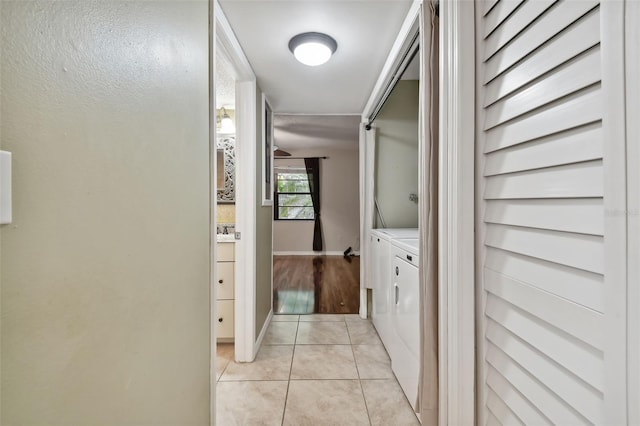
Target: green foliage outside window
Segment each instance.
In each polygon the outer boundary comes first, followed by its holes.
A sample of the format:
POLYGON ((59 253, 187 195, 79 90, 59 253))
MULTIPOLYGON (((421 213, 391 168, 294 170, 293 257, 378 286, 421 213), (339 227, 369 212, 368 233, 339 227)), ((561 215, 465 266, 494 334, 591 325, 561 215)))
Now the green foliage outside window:
POLYGON ((306 172, 276 172, 276 208, 275 212, 277 220, 309 220, 314 219, 314 213, 312 200, 310 192, 309 183, 306 172))

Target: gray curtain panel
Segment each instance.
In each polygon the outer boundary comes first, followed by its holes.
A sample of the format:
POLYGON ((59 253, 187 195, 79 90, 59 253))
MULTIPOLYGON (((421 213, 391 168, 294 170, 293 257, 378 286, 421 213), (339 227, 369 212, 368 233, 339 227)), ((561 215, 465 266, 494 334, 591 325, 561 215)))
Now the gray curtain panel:
POLYGON ((419 158, 420 164, 419 184, 420 188, 419 209, 420 245, 420 321, 421 325, 420 348, 420 375, 417 408, 423 425, 438 425, 438 419, 438 234, 438 127, 439 114, 438 37, 438 20, 433 3, 429 1, 422 4, 420 28, 420 53, 421 57, 420 94, 421 105, 419 158))
POLYGON ((323 251, 322 232, 320 213, 321 209, 320 198, 320 165, 319 158, 304 158, 313 205, 315 218, 314 223, 313 251, 323 251))

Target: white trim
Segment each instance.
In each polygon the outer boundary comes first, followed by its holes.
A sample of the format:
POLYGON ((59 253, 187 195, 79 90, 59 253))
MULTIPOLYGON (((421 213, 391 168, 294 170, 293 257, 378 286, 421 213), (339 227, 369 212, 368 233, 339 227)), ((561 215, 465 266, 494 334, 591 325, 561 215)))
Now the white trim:
POLYGON ((273 148, 274 142, 274 131, 273 118, 274 116, 273 109, 267 99, 265 93, 262 93, 261 98, 262 127, 261 130, 262 137, 261 146, 261 171, 262 175, 260 188, 262 201, 262 206, 273 206, 274 178, 273 170, 274 166, 274 152, 273 148), (269 155, 270 159, 268 172, 271 178, 268 192, 265 189, 265 179, 267 175, 265 157, 266 159, 266 146, 267 130, 270 132, 270 151, 269 155), (271 126, 267 129, 266 119, 267 109, 267 105, 271 113, 271 118, 270 120, 271 126))
POLYGON ((283 112, 279 112, 275 113, 274 111, 274 115, 278 116, 282 116, 286 115, 291 116, 326 116, 330 117, 337 116, 361 116, 361 113, 301 113, 283 112))
MULTIPOLYGON (((256 343, 254 349, 253 359, 255 359, 260 348, 269 326, 273 316, 273 309, 272 307, 268 315, 258 336, 256 340, 256 343)), ((273 303, 270 305, 273 306, 273 303)))
POLYGON ((366 170, 366 134, 365 123, 360 124, 359 139, 359 198, 360 228, 359 233, 360 243, 360 247, 363 253, 365 253, 365 258, 361 259, 360 268, 360 293, 359 314, 362 319, 367 318, 366 295, 366 285, 370 261, 366 255, 368 252, 368 247, 369 241, 366 237, 366 232, 367 226, 365 222, 366 214, 366 178, 367 174, 366 170))
POLYGON ((214 426, 216 415, 216 354, 217 326, 215 320, 217 313, 217 268, 215 268, 217 255, 217 203, 213 200, 217 200, 217 179, 213 179, 217 174, 217 160, 216 121, 212 118, 215 113, 215 60, 217 51, 216 46, 216 33, 217 11, 214 5, 214 0, 209 0, 208 7, 209 20, 208 51, 209 56, 208 60, 209 108, 209 149, 210 165, 209 186, 210 190, 209 197, 210 212, 209 245, 210 258, 209 263, 209 271, 210 281, 209 286, 210 300, 209 317, 210 339, 209 345, 210 357, 209 402, 209 425, 214 426))
POLYGON ((603 113, 602 127, 605 143, 603 149, 604 202, 605 214, 604 262, 605 314, 605 347, 604 366, 605 370, 604 397, 605 420, 610 424, 627 424, 627 312, 627 253, 626 240, 627 234, 626 175, 625 116, 624 41, 624 2, 606 1, 601 3, 601 38, 603 113))
MULTIPOLYGON (((242 232, 242 239, 235 242, 235 296, 234 309, 235 359, 240 362, 252 361, 254 357, 255 333, 255 283, 256 245, 255 240, 256 218, 255 204, 256 186, 256 173, 255 169, 256 155, 256 80, 255 75, 234 33, 217 0, 214 0, 215 36, 214 41, 217 54, 224 54, 231 64, 235 73, 236 87, 236 168, 243 171, 236 176, 236 231, 242 232)), ((214 381, 215 379, 215 369, 211 369, 214 381)), ((215 256, 211 262, 215 266, 215 256)))
POLYGON ((223 12, 218 0, 213 0, 215 12, 215 36, 218 43, 216 47, 222 50, 227 58, 231 61, 233 71, 237 74, 233 77, 237 80, 255 80, 255 74, 238 41, 229 22, 223 12))
POLYGON ((640 2, 627 0, 625 4, 625 38, 626 92, 627 158, 627 180, 628 244, 628 283, 637 283, 628 287, 628 351, 629 363, 628 424, 640 424, 640 390, 640 287, 636 284, 640 282, 640 252, 640 123, 637 118, 640 117, 640 83, 637 77, 640 73, 640 54, 637 43, 640 38, 640 2))
POLYGON ((475 324, 474 271, 474 126, 470 125, 474 120, 474 68, 474 3, 457 1, 440 2, 440 85, 439 240, 439 424, 474 425, 475 384, 474 331, 475 324))
POLYGON ((377 80, 361 115, 363 123, 367 123, 369 117, 373 112, 384 92, 395 68, 401 59, 401 56, 404 52, 411 37, 419 24, 419 16, 422 0, 413 0, 404 21, 392 46, 390 52, 377 80))
POLYGON ((367 318, 368 314, 368 307, 367 288, 371 288, 372 281, 370 275, 372 261, 371 255, 370 232, 374 225, 374 195, 375 161, 376 129, 373 125, 370 130, 366 131, 366 123, 362 123, 360 128, 359 149, 359 176, 360 214, 360 249, 362 254, 360 265, 360 304, 359 313, 362 318, 367 318))
MULTIPOLYGON (((320 252, 312 251, 277 251, 272 253, 275 256, 311 256, 309 255, 318 256, 324 256, 322 255, 331 256, 343 256, 345 252, 339 251, 324 251, 320 252)), ((357 256, 359 256, 359 252, 352 252, 357 256)))
POLYGON ((242 238, 236 241, 235 284, 235 357, 237 362, 249 362, 254 360, 255 326, 256 245, 255 241, 256 229, 256 210, 255 206, 256 194, 256 85, 255 81, 236 82, 237 143, 236 148, 236 167, 243 172, 236 175, 236 231, 241 232, 242 238))
MULTIPOLYGON (((485 141, 485 135, 480 125, 476 125, 476 161, 475 172, 476 182, 475 227, 476 269, 475 274, 476 320, 476 424, 487 425, 486 392, 486 366, 484 361, 486 357, 485 349, 486 319, 484 312, 484 306, 486 306, 486 294, 484 290, 483 269, 481 265, 485 265, 486 249, 485 243, 486 225, 484 221, 486 204, 483 198, 485 183, 484 175, 485 159, 483 152, 485 141)), ((477 89, 475 102, 476 112, 475 123, 484 123, 485 112, 482 102, 484 88, 479 80, 483 77, 479 75, 476 78, 477 89)), ((477 37, 475 41, 476 55, 480 58, 483 47, 483 37, 477 37)), ((476 27, 479 28, 483 18, 483 13, 480 7, 475 10, 476 20, 476 27)))

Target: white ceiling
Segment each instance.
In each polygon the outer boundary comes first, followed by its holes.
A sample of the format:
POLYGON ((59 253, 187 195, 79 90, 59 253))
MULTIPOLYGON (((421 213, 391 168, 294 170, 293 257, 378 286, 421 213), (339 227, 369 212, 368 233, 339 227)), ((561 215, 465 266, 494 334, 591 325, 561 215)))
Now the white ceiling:
POLYGON ((361 114, 410 6, 412 0, 220 0, 220 4, 257 76, 260 87, 266 94, 275 113, 340 114, 361 114), (310 31, 323 32, 335 38, 338 44, 337 50, 329 62, 317 67, 309 67, 297 62, 288 49, 288 42, 294 35, 310 31))
POLYGON ((276 114, 274 118, 274 144, 286 151, 294 151, 300 149, 324 149, 328 152, 332 150, 358 150, 360 116, 354 115, 327 116, 307 115, 286 115, 276 114))

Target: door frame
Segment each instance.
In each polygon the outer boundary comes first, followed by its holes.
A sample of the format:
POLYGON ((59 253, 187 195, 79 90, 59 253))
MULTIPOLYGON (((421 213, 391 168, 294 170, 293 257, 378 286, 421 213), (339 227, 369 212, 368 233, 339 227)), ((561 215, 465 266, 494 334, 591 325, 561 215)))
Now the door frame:
POLYGON ((640 399, 640 288, 637 284, 640 280, 640 265, 637 261, 640 256, 640 124, 637 119, 640 114, 640 83, 636 77, 640 72, 640 54, 637 43, 640 38, 640 2, 626 0, 625 5, 625 50, 626 118, 627 192, 627 212, 628 234, 627 271, 628 295, 627 316, 628 331, 627 335, 628 361, 628 393, 627 398, 628 416, 627 420, 629 424, 640 424, 640 407, 637 403, 640 399))
POLYGON ((475 126, 469 124, 475 122, 475 2, 451 1, 440 1, 440 84, 439 88, 440 98, 439 202, 438 211, 439 222, 438 241, 439 259, 438 263, 439 279, 439 424, 475 424, 475 240, 474 236, 475 214, 475 126))
POLYGON ((361 318, 366 319, 368 315, 368 306, 367 289, 371 287, 369 283, 371 279, 368 266, 370 262, 371 248, 369 233, 375 223, 374 186, 375 160, 375 128, 371 125, 371 130, 367 130, 368 121, 385 92, 389 83, 392 79, 398 64, 402 58, 418 25, 422 0, 414 0, 411 5, 373 89, 361 115, 361 124, 359 144, 359 166, 360 208, 361 219, 360 224, 360 250, 361 254, 360 273, 360 284, 361 290, 359 311, 361 318))
MULTIPOLYGON (((212 39, 214 58, 210 71, 211 81, 215 83, 215 56, 222 54, 232 65, 235 72, 236 90, 236 169, 241 169, 243 173, 236 173, 236 231, 241 233, 241 239, 236 239, 234 273, 235 288, 234 321, 235 360, 239 362, 249 362, 255 359, 255 271, 256 249, 255 237, 256 219, 255 205, 256 183, 256 116, 257 110, 256 77, 230 25, 217 0, 213 0, 214 9, 212 39)), ((215 342, 215 297, 212 301, 212 346, 215 342)), ((215 254, 212 258, 212 285, 214 294, 216 281, 215 254)), ((212 240, 215 247, 216 217, 214 208, 212 220, 212 240)), ((214 137, 212 151, 213 163, 215 166, 215 121, 211 117, 214 137)), ((215 369, 212 362, 212 376, 215 380, 215 369)))

